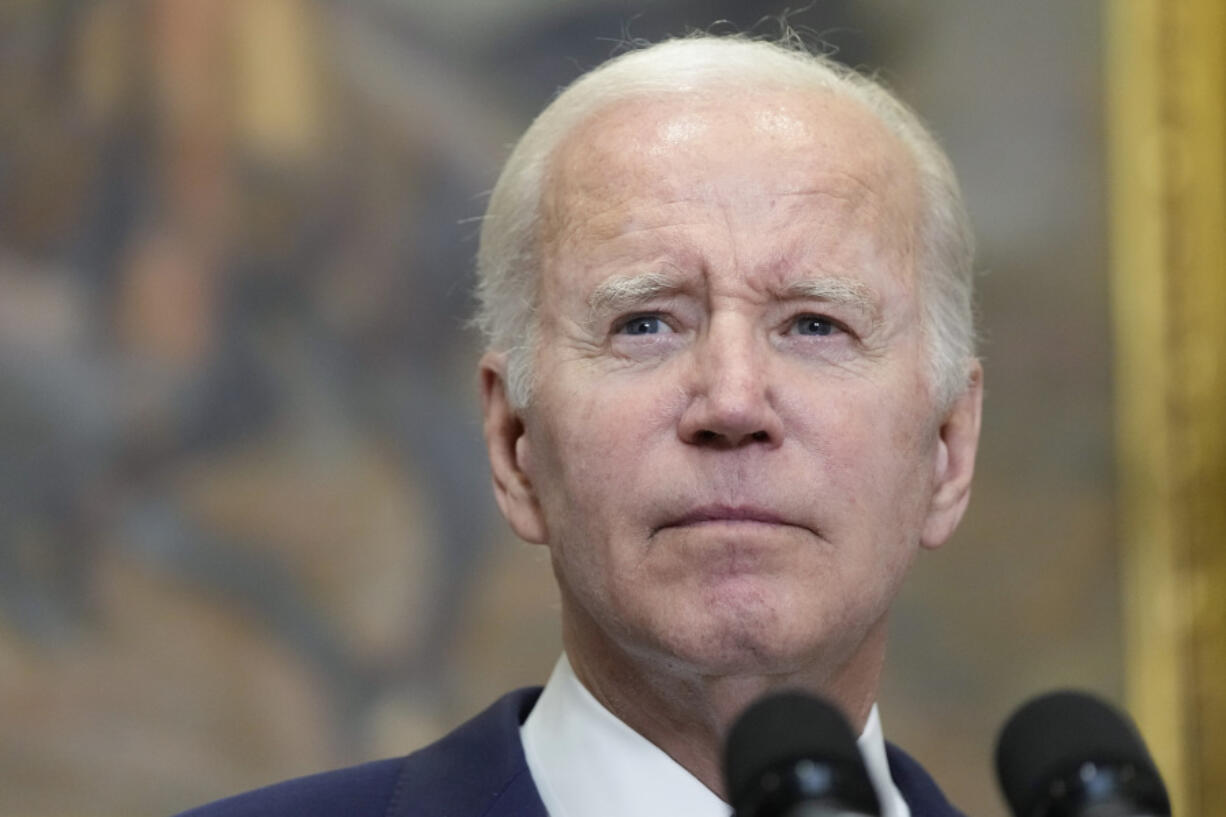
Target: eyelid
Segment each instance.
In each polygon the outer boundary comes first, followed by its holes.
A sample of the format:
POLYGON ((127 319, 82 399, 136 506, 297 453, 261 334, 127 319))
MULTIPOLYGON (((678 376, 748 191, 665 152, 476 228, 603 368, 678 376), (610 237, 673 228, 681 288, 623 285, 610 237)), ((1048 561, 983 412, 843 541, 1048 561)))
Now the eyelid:
POLYGON ((858 338, 857 334, 847 323, 824 312, 816 310, 806 309, 792 314, 785 323, 787 333, 796 328, 802 320, 812 318, 818 319, 828 323, 839 332, 853 338, 858 338))
POLYGON ((624 315, 617 318, 612 322, 610 333, 614 335, 618 335, 622 334, 628 325, 637 320, 648 318, 653 318, 659 321, 660 325, 666 328, 668 332, 675 332, 676 328, 669 321, 664 313, 658 311, 644 310, 646 311, 635 312, 624 315))

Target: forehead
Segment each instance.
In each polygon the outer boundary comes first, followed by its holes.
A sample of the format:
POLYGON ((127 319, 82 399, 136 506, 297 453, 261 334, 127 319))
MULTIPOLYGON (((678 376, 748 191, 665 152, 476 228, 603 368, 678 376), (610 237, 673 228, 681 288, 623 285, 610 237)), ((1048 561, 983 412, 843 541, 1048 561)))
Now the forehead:
POLYGON ((649 234, 656 228, 717 210, 731 223, 753 221, 748 234, 784 236, 800 216, 811 222, 807 240, 830 247, 846 244, 848 235, 868 236, 899 251, 909 243, 916 202, 914 164, 905 146, 862 104, 845 96, 821 90, 772 90, 643 97, 610 104, 575 127, 552 157, 542 201, 540 237, 546 256, 632 234, 649 234))

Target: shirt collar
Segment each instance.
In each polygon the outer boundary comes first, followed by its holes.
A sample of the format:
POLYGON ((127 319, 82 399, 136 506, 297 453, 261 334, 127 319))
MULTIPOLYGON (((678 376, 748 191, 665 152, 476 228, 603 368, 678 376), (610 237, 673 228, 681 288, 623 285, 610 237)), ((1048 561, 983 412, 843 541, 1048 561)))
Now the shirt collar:
MULTIPOLYGON (((550 817, 612 817, 685 814, 694 817, 729 817, 732 808, 671 757, 609 712, 579 681, 563 653, 539 699, 520 729, 527 765, 550 817)), ((909 809, 890 776, 879 714, 874 704, 858 744, 882 806, 882 817, 910 817, 909 809)))

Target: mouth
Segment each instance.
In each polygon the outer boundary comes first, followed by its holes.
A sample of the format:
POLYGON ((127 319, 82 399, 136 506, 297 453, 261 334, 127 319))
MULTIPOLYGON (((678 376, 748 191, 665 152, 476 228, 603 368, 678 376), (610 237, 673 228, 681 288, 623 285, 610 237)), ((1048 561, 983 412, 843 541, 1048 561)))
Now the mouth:
POLYGON ((693 527, 717 524, 749 524, 802 527, 786 519, 771 509, 755 506, 706 505, 693 508, 687 511, 682 515, 657 527, 653 533, 670 528, 693 527))

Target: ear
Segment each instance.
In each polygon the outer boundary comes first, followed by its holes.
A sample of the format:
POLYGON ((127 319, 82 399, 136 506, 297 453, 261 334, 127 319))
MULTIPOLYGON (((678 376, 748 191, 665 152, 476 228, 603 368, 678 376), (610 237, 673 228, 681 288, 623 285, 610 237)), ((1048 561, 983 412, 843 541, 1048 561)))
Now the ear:
POLYGON ((511 406, 506 387, 504 353, 486 352, 479 364, 479 371, 483 413, 483 429, 492 475, 495 498, 502 513, 518 536, 531 543, 544 544, 548 537, 543 514, 529 475, 530 449, 522 418, 511 406))
POLYGON ((972 364, 966 389, 953 403, 943 420, 939 432, 938 448, 935 465, 935 479, 927 516, 921 536, 921 546, 932 549, 939 547, 950 537, 960 521, 968 504, 980 429, 983 389, 981 364, 976 360, 972 364))

